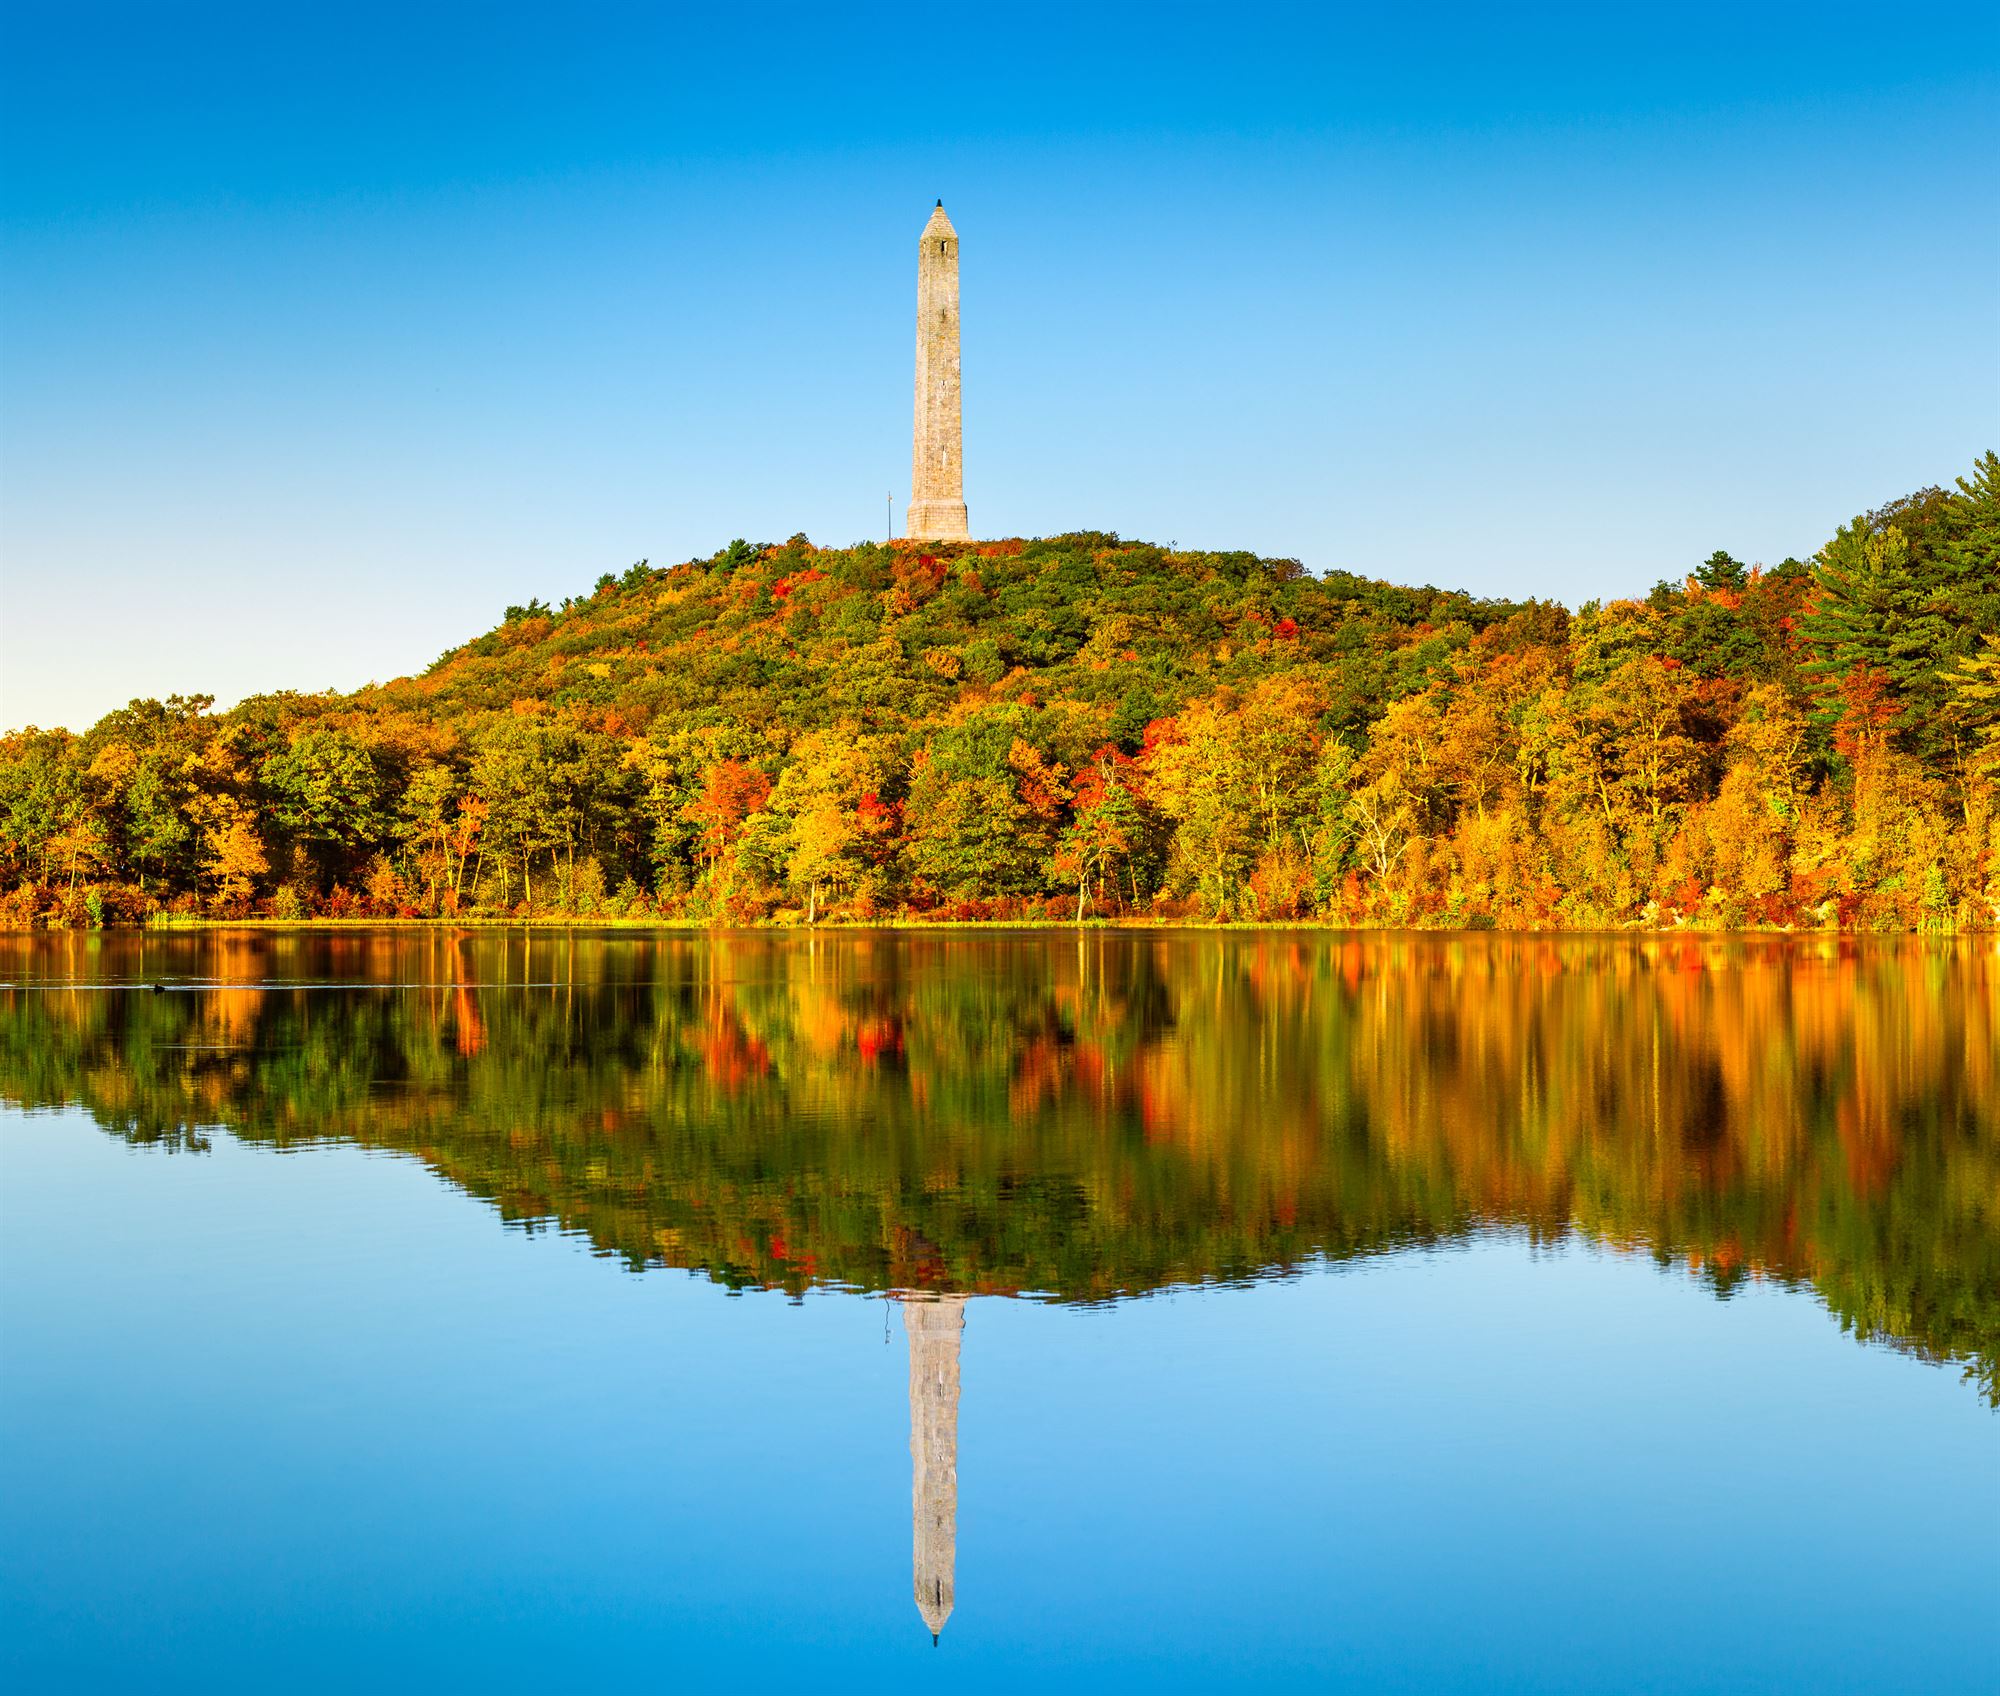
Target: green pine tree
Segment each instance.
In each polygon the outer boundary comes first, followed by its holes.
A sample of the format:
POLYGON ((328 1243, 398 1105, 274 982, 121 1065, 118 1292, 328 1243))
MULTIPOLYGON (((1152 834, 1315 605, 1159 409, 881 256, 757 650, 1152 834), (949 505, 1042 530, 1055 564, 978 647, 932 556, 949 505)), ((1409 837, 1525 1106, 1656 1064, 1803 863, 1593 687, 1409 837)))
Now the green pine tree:
POLYGON ((1897 709, 1893 728, 1908 751, 1951 769, 1961 769, 1966 738, 1962 719, 1950 711, 1953 691, 1944 674, 1973 651, 1981 636, 2000 631, 2000 457, 1989 451, 1953 493, 1930 489, 1850 522, 1822 549, 1816 563, 1812 606, 1802 628, 1815 657, 1808 667, 1825 717, 1839 717, 1841 681, 1862 670, 1881 674, 1897 709))

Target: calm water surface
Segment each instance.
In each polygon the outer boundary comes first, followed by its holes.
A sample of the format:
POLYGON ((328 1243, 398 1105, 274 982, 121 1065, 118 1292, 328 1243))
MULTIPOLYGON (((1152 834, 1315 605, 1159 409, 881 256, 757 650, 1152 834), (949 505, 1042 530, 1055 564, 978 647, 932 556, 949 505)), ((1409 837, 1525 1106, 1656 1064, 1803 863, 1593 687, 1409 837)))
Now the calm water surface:
POLYGON ((1991 1690, 2000 1679, 2000 952, 1993 943, 1099 934, 736 936, 247 932, 0 941, 0 1682, 16 1690, 661 1686, 1586 1691, 1991 1690))

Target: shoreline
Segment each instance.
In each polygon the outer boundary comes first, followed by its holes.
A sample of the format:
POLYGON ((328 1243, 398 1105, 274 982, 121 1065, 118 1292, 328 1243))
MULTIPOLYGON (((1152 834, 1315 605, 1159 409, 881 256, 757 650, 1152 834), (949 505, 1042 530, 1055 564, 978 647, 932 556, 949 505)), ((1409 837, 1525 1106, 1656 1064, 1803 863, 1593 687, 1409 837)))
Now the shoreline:
POLYGON ((883 919, 807 924, 764 921, 741 923, 626 917, 503 917, 493 916, 402 918, 216 918, 177 916, 151 919, 142 924, 113 924, 91 927, 0 927, 0 936, 88 936, 243 930, 272 931, 629 931, 695 935, 760 933, 806 935, 882 932, 1027 932, 1063 934, 1096 931, 1223 933, 1325 932, 1331 934, 1417 934, 1451 936, 1582 937, 1708 937, 1753 936, 1817 938, 1901 937, 1966 938, 2000 934, 2000 923, 1881 930, 1834 926, 1750 925, 1719 926, 1630 924, 1589 926, 1526 926, 1328 921, 1320 919, 1260 920, 1093 918, 1077 921, 1049 919, 883 919))

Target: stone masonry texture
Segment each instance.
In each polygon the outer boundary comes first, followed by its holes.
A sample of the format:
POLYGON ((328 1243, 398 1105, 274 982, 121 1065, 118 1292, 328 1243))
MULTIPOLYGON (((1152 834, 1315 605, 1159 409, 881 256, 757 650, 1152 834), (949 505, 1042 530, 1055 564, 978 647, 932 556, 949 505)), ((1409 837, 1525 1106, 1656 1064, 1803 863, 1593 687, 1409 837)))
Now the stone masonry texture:
POLYGON ((962 413, 960 364, 959 245, 956 232, 939 201, 922 233, 919 250, 912 489, 906 524, 907 536, 918 539, 962 539, 969 535, 962 474, 962 413))

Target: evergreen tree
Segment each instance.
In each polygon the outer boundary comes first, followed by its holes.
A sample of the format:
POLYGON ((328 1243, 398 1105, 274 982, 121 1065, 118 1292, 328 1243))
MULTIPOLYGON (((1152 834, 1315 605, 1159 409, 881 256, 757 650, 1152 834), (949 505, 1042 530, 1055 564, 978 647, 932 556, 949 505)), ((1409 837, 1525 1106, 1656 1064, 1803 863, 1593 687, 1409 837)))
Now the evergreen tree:
POLYGON ((1948 769, 1957 767, 1964 738, 1959 722, 1949 711, 1952 690, 1941 674, 1972 652, 1980 636, 2000 629, 2000 461, 1990 451, 1953 495, 1932 489, 1851 521, 1822 550, 1816 563, 1812 605, 1804 621, 1804 634, 1815 655, 1809 667, 1825 719, 1838 718, 1843 679, 1879 673, 1895 706, 1893 726, 1904 749, 1948 769))

